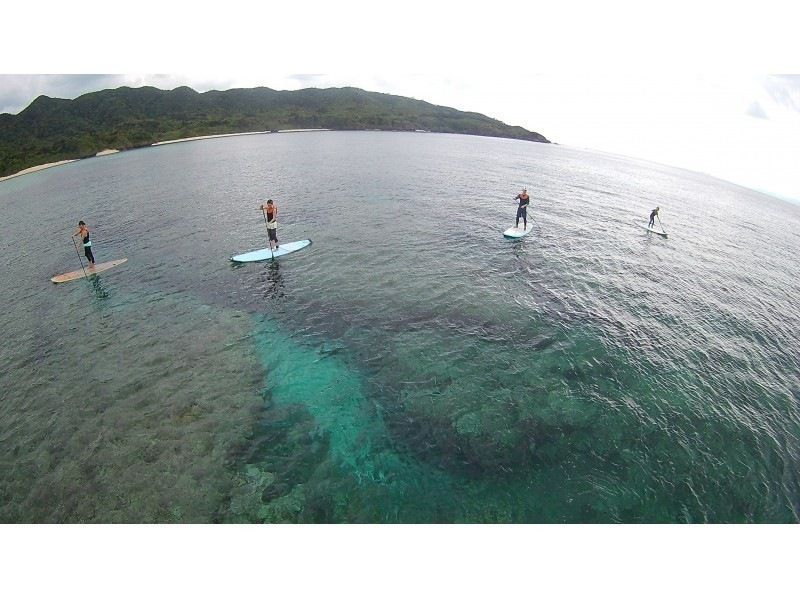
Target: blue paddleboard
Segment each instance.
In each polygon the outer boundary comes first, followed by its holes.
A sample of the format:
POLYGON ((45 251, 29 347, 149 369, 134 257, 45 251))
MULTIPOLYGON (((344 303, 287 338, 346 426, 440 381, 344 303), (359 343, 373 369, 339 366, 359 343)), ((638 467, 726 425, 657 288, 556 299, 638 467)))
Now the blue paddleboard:
POLYGON ((667 238, 667 233, 650 227, 646 224, 640 223, 642 222, 637 222, 637 223, 640 227, 644 228, 650 232, 657 234, 665 238, 667 238))
POLYGON ((311 240, 304 240, 280 244, 279 248, 273 251, 268 248, 256 250, 243 254, 232 256, 230 259, 235 262, 256 262, 281 257, 299 250, 303 249, 311 244, 311 240))
POLYGON ((521 238, 528 234, 532 230, 532 226, 525 229, 521 227, 513 227, 504 231, 503 235, 508 238, 521 238))

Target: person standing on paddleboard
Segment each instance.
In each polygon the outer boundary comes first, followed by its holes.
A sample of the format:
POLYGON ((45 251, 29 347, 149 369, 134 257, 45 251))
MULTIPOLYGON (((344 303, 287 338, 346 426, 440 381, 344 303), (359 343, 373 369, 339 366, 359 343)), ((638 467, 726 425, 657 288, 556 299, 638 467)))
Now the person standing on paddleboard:
POLYGON ((655 218, 657 217, 660 209, 660 207, 656 207, 651 213, 649 219, 648 228, 654 227, 655 218))
POLYGON ((266 203, 261 205, 261 209, 264 213, 270 246, 271 251, 279 248, 279 244, 277 236, 277 215, 278 211, 277 206, 270 198, 266 203))
POLYGON ((92 246, 88 227, 82 219, 78 224, 79 228, 77 232, 72 237, 76 237, 80 236, 82 240, 86 259, 87 259, 90 265, 89 267, 93 269, 95 262, 91 248, 92 246))
POLYGON ((530 198, 528 194, 527 195, 527 190, 523 188, 522 192, 515 197, 515 201, 519 200, 519 204, 517 212, 516 217, 515 227, 518 228, 520 218, 522 218, 524 223, 524 229, 527 230, 527 208, 530 203, 530 198))

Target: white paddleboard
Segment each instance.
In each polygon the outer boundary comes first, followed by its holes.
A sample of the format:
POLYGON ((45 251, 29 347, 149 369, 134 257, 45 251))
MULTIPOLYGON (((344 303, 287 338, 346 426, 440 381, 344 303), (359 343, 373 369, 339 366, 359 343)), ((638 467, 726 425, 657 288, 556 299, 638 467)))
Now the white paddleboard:
POLYGON ((668 236, 666 232, 660 231, 645 224, 639 223, 637 223, 639 226, 646 229, 650 232, 660 235, 665 238, 668 236))
POLYGON ((67 282, 83 278, 92 276, 126 262, 128 258, 123 258, 121 259, 115 260, 98 264, 93 267, 87 266, 83 269, 55 276, 50 279, 54 283, 60 283, 67 282))
POLYGON ((525 229, 522 227, 513 227, 504 231, 503 235, 508 238, 521 238, 528 234, 532 230, 532 226, 525 229))
POLYGON ((303 249, 311 244, 311 240, 304 240, 287 243, 281 243, 278 249, 272 251, 268 248, 256 250, 243 254, 232 256, 230 259, 235 262, 256 262, 281 257, 299 250, 303 249))

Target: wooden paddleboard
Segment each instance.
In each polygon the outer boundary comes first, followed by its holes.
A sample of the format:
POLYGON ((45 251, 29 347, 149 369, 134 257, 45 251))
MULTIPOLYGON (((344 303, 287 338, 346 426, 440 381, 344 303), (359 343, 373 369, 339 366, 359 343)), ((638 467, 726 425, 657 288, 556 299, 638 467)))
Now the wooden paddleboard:
POLYGON ((62 283, 89 277, 117 266, 126 262, 128 258, 124 258, 116 260, 97 264, 92 268, 87 266, 83 269, 55 276, 50 279, 54 283, 62 283))

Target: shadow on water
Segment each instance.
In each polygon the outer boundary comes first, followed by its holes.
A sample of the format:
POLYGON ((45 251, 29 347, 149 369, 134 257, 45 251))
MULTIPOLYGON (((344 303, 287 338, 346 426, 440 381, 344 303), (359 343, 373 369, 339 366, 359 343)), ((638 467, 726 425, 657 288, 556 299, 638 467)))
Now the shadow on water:
POLYGON ((265 298, 270 300, 279 299, 285 295, 284 290, 284 280, 280 270, 280 263, 276 260, 268 260, 259 275, 260 283, 260 288, 265 298))
POLYGON ((270 259, 256 264, 251 264, 231 261, 231 270, 235 271, 244 268, 256 266, 260 268, 257 288, 266 299, 278 299, 284 296, 284 289, 285 283, 283 275, 280 271, 280 263, 275 259, 270 259))
POLYGON ((103 285, 101 279, 99 275, 95 275, 88 279, 91 284, 92 289, 94 294, 97 299, 105 299, 110 297, 110 295, 103 285))

